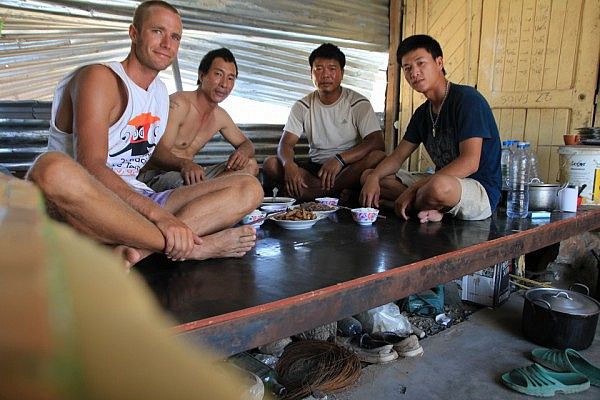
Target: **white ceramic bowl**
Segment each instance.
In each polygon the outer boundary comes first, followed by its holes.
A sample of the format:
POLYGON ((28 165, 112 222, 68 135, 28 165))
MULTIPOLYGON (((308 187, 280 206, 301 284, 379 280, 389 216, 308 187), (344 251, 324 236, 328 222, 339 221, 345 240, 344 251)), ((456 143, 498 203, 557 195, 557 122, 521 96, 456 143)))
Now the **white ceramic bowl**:
POLYGON ((294 203, 296 199, 288 197, 264 197, 261 205, 261 209, 265 211, 270 212, 285 210, 294 203))
POLYGON ((286 211, 288 207, 286 204, 273 204, 269 205, 262 205, 259 209, 268 213, 278 212, 282 211, 286 211))
POLYGON ((351 210, 352 216, 357 223, 361 225, 370 225, 376 221, 379 211, 378 209, 366 207, 367 208, 355 208, 351 210))
POLYGON ((296 200, 296 199, 288 197, 264 197, 263 201, 261 205, 260 209, 269 213, 282 211, 286 211, 288 207, 292 205, 296 200))
POLYGON ((321 219, 315 215, 315 219, 309 220, 297 220, 299 221, 291 220, 281 220, 276 218, 279 214, 274 214, 268 217, 268 218, 273 221, 282 228, 290 230, 295 230, 306 229, 312 227, 315 223, 321 219))
POLYGON ((322 197, 320 198, 316 198, 315 201, 319 202, 319 203, 331 206, 337 206, 338 204, 339 199, 338 198, 328 197, 322 197))
POLYGON ((296 199, 289 197, 281 197, 277 196, 279 197, 264 197, 262 202, 262 206, 263 205, 284 204, 288 206, 292 205, 296 200, 296 199))
POLYGON ((276 224, 285 229, 292 230, 297 230, 306 229, 312 227, 319 219, 317 218, 313 220, 291 221, 293 220, 282 220, 272 219, 276 224))
POLYGON ((254 210, 249 214, 243 217, 242 222, 245 225, 251 225, 257 228, 263 224, 266 216, 268 214, 264 211, 258 210, 254 210))

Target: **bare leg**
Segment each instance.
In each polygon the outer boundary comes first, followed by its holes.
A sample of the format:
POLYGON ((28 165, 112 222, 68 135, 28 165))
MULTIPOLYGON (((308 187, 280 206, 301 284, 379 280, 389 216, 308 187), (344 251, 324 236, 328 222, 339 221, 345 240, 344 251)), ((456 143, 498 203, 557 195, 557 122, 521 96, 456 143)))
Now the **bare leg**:
POLYGON ((256 208, 262 201, 264 194, 258 180, 252 176, 244 174, 235 174, 188 186, 185 186, 175 189, 167 201, 165 206, 166 210, 172 213, 184 222, 196 233, 201 236, 217 232, 238 222, 247 214, 256 208))
POLYGON ((306 188, 302 188, 300 192, 301 192, 298 200, 303 201, 309 201, 313 200, 318 197, 335 196, 338 194, 335 190, 325 190, 321 188, 321 180, 304 169, 300 168, 304 176, 304 180, 308 187, 306 188))
POLYGON ((395 206, 395 202, 390 200, 382 199, 380 199, 380 207, 383 208, 387 208, 393 211, 394 211, 395 206))
POLYGON ((131 268, 133 265, 140 261, 147 256, 151 254, 149 251, 136 249, 135 248, 123 245, 113 246, 113 251, 118 255, 124 260, 124 267, 127 269, 131 268))
POLYGON ((283 167, 276 156, 270 156, 265 159, 263 163, 263 172, 265 176, 271 181, 276 184, 281 185, 284 178, 284 174, 283 167))
POLYGON ((27 178, 35 183, 41 190, 46 200, 49 215, 54 218, 66 222, 80 232, 105 244, 126 244, 134 248, 147 250, 151 252, 161 252, 165 246, 163 236, 156 226, 130 207, 93 177, 72 159, 61 153, 51 152, 44 154, 38 158, 28 173, 27 178))
MULTIPOLYGON (((336 178, 333 189, 329 190, 325 190, 321 188, 321 180, 316 176, 304 169, 300 168, 304 177, 304 179, 308 187, 302 190, 298 200, 304 201, 311 200, 317 197, 330 196, 337 196, 345 189, 351 189, 360 190, 360 181, 361 175, 366 169, 375 167, 379 162, 385 158, 385 153, 381 151, 373 151, 361 160, 351 164, 344 168, 336 178)), ((284 177, 284 168, 276 157, 270 157, 265 161, 263 169, 266 175, 274 182, 283 187, 284 177)))
POLYGON ((176 189, 168 199, 165 208, 183 221, 195 232, 201 236, 203 243, 195 248, 190 256, 194 259, 203 259, 219 257, 241 257, 254 246, 256 239, 256 230, 249 226, 245 226, 234 228, 228 228, 238 222, 247 214, 256 208, 263 199, 264 194, 258 180, 251 175, 237 173, 197 184, 176 189))
MULTIPOLYGON (((297 196, 299 201, 307 201, 312 200, 318 197, 333 195, 335 191, 326 191, 321 188, 321 180, 301 167, 300 170, 308 187, 301 190, 300 196, 297 196)), ((268 178, 272 182, 280 188, 280 193, 287 195, 292 195, 286 192, 284 183, 285 173, 282 165, 276 157, 268 157, 263 164, 263 171, 268 178)))
POLYGON ((232 170, 225 170, 217 175, 217 177, 221 177, 241 173, 251 175, 257 177, 259 172, 259 167, 257 162, 254 158, 250 158, 248 164, 243 169, 234 171, 232 170))
POLYGON ((191 258, 199 260, 213 258, 236 257, 241 257, 254 247, 256 240, 256 230, 251 226, 242 226, 240 227, 226 229, 213 234, 202 237, 203 242, 201 246, 196 246, 191 255, 191 258))
POLYGON ((380 194, 381 199, 389 201, 393 203, 407 188, 407 186, 403 184, 393 175, 389 175, 380 180, 381 196, 380 194))
MULTIPOLYGON (((133 209, 84 170, 81 166, 64 154, 58 153, 46 153, 38 158, 27 177, 41 188, 47 202, 49 215, 69 224, 82 233, 103 243, 116 245, 116 250, 131 264, 154 252, 162 252, 164 248, 164 237, 155 225, 133 209)), ((236 223, 247 213, 258 205, 262 198, 262 189, 256 178, 246 175, 237 175, 200 184, 177 189, 172 195, 167 204, 172 212, 186 222, 196 232, 204 236, 203 243, 192 251, 192 258, 203 259, 219 256, 225 257, 240 256, 253 247, 255 240, 255 230, 251 227, 228 229, 217 235, 210 235, 236 223)))
POLYGON ((421 187, 417 192, 415 200, 415 205, 416 209, 421 210, 417 215, 421 223, 430 222, 437 222, 442 220, 444 212, 450 209, 460 201, 462 189, 458 178, 452 176, 440 174, 436 174, 429 179, 426 184, 421 187))
POLYGON ((358 202, 358 196, 360 192, 356 190, 352 189, 343 189, 339 194, 339 205, 343 206, 352 207, 358 202))
POLYGON ((344 189, 351 189, 360 190, 361 182, 361 175, 367 170, 375 167, 385 158, 386 154, 382 151, 373 151, 357 162, 350 164, 340 172, 340 173, 336 178, 334 187, 334 191, 338 192, 344 189))

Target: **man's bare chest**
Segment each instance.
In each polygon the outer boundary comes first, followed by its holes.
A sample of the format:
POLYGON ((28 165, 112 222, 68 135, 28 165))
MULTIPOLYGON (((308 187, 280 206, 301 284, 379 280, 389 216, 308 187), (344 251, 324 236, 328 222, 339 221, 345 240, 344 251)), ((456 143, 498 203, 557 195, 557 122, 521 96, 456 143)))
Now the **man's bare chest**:
POLYGON ((214 135, 218 132, 218 128, 214 122, 214 120, 201 123, 197 121, 189 121, 181 125, 179 132, 175 141, 175 147, 180 150, 189 150, 196 152, 203 148, 206 143, 211 140, 214 135))

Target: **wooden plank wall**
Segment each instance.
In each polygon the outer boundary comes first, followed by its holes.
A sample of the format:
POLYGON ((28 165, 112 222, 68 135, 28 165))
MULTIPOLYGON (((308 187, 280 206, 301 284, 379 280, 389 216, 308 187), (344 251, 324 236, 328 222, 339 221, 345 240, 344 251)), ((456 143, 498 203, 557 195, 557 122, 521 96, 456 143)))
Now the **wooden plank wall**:
POLYGON ((478 87, 491 104, 503 139, 525 140, 531 143, 538 156, 541 176, 544 181, 557 182, 559 174, 558 149, 563 143, 563 135, 575 132, 576 127, 591 126, 594 106, 594 93, 596 89, 598 68, 600 2, 579 0, 550 1, 544 0, 508 1, 484 0, 478 87))
MULTIPOLYGON (((429 34, 440 42, 443 51, 447 76, 452 82, 474 86, 477 81, 482 5, 481 1, 465 0, 429 0, 425 1, 407 0, 403 16, 403 37, 421 33, 429 34)), ((425 101, 425 97, 413 91, 403 78, 401 88, 400 103, 401 138, 415 109, 425 101)), ((407 167, 413 170, 418 170, 422 171, 433 165, 426 151, 421 147, 411 158, 407 167)))
POLYGON ((400 30, 402 22, 401 0, 390 0, 389 9, 389 14, 390 18, 389 25, 389 36, 390 40, 387 75, 387 81, 385 105, 385 120, 384 124, 385 144, 385 149, 388 154, 392 152, 398 140, 397 135, 397 131, 394 124, 397 119, 398 113, 400 82, 402 78, 396 57, 396 53, 400 40, 401 33, 400 30))
MULTIPOLYGON (((538 155, 542 179, 548 182, 558 181, 558 149, 563 143, 563 134, 575 132, 576 127, 593 125, 595 111, 597 127, 600 113, 597 109, 598 70, 600 50, 600 0, 459 0, 427 1, 407 0, 403 15, 403 38, 418 33, 426 33, 436 38, 442 45, 448 77, 451 81, 476 86, 491 105, 503 140, 512 139, 529 141, 538 155)), ((403 79, 400 96, 400 139, 413 112, 425 99, 413 91, 403 79)), ((421 171, 432 165, 425 151, 422 149, 410 159, 409 169, 421 171)))

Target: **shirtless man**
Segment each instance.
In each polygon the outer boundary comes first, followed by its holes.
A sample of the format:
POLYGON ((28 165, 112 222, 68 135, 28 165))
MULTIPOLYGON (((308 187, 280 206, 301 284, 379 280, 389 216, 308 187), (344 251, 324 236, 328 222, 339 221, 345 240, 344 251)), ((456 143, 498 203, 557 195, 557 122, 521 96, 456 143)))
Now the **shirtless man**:
POLYGON ((233 89, 238 73, 237 65, 233 55, 226 47, 207 52, 201 61, 198 73, 198 89, 194 91, 186 91, 175 93, 170 96, 170 107, 168 123, 164 135, 160 141, 153 156, 138 178, 156 191, 162 191, 207 180, 237 172, 244 172, 255 176, 258 175, 258 166, 254 157, 254 147, 251 141, 247 139, 228 114, 219 104, 226 99, 233 89), (208 167, 202 167, 193 161, 194 157, 214 135, 218 131, 235 149, 226 162, 208 167), (168 171, 169 166, 177 167, 172 171, 168 171))
POLYGON ((101 242, 117 247, 131 264, 153 252, 163 252, 173 260, 240 257, 254 246, 256 238, 253 227, 229 228, 260 203, 264 194, 257 178, 247 174, 238 174, 157 194, 135 179, 140 168, 150 157, 163 132, 168 113, 166 88, 156 75, 171 64, 177 53, 182 32, 181 19, 177 10, 164 1, 147 1, 138 6, 130 29, 131 50, 125 61, 86 66, 74 71, 59 84, 54 99, 51 121, 49 147, 71 155, 76 161, 59 152, 49 152, 38 158, 28 173, 28 178, 39 186, 44 195, 50 215, 68 223, 81 232, 101 242))

